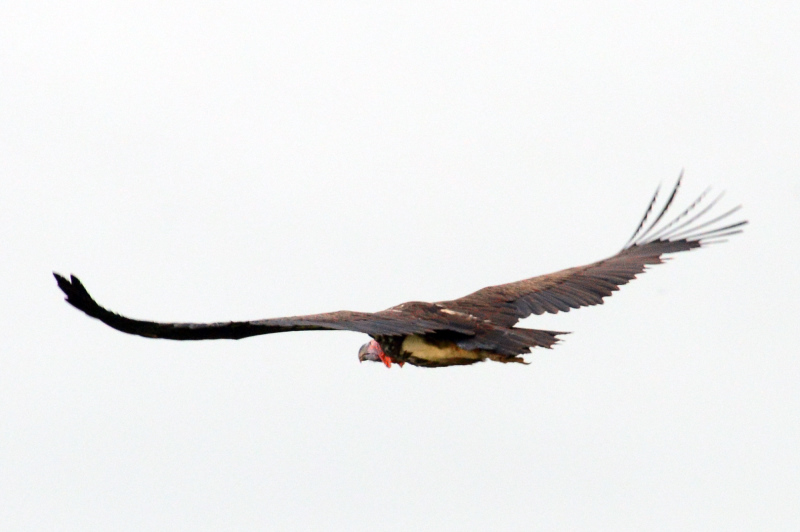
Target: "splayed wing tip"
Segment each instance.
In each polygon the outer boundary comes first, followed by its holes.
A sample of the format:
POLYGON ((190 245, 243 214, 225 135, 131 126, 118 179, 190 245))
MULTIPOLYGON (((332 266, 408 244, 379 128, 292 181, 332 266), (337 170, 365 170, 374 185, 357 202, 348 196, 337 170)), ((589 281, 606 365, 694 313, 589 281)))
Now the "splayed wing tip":
POLYGON ((669 196, 653 221, 643 230, 648 219, 653 212, 656 201, 656 195, 650 201, 645 216, 638 225, 633 237, 624 246, 623 251, 656 243, 685 243, 696 244, 692 247, 701 247, 709 240, 732 235, 742 231, 740 228, 747 224, 747 220, 736 222, 715 227, 741 209, 741 204, 707 220, 708 215, 725 194, 723 190, 710 201, 705 201, 712 187, 706 188, 693 202, 676 216, 667 222, 661 223, 675 200, 683 175, 682 171, 669 196))
POLYGON ((65 300, 77 308, 83 310, 88 305, 96 304, 80 280, 75 276, 71 274, 69 280, 65 277, 53 271, 53 274, 59 287, 65 295, 65 300))

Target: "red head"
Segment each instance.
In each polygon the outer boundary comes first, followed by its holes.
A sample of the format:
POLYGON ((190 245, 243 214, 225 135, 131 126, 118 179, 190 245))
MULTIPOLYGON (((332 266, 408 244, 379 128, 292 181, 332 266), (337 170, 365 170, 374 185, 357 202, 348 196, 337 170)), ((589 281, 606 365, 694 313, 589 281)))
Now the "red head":
POLYGON ((363 345, 360 349, 358 355, 360 363, 366 360, 377 362, 383 362, 385 357, 382 349, 379 343, 375 340, 373 340, 363 345))
POLYGON ((362 362, 368 360, 378 362, 383 362, 386 367, 390 368, 393 362, 397 363, 401 368, 404 364, 404 362, 392 360, 389 356, 385 354, 380 344, 376 340, 372 340, 361 347, 359 351, 359 360, 362 362))

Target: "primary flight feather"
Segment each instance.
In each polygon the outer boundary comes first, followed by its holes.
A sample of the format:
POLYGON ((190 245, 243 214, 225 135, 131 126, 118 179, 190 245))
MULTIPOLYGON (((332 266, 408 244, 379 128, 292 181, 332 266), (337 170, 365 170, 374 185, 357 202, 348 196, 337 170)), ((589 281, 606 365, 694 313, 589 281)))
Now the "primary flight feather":
POLYGON ((54 274, 59 286, 72 306, 120 331, 145 337, 180 340, 239 339, 251 336, 283 332, 310 330, 349 330, 367 334, 373 338, 359 350, 359 360, 380 361, 388 367, 393 363, 432 367, 471 364, 488 359, 503 362, 524 362, 522 356, 535 347, 553 347, 561 332, 514 327, 518 321, 532 314, 567 312, 572 308, 601 304, 605 298, 644 271, 646 266, 661 263, 663 255, 694 249, 711 243, 722 242, 726 237, 740 232, 747 221, 728 223, 729 217, 739 210, 739 206, 715 216, 709 214, 723 195, 707 202, 708 189, 669 222, 662 222, 676 197, 681 181, 681 177, 656 215, 657 190, 635 232, 620 252, 601 261, 507 284, 487 287, 458 299, 434 303, 409 302, 375 313, 345 311, 251 321, 208 323, 163 323, 131 319, 107 310, 94 301, 78 278, 54 274))

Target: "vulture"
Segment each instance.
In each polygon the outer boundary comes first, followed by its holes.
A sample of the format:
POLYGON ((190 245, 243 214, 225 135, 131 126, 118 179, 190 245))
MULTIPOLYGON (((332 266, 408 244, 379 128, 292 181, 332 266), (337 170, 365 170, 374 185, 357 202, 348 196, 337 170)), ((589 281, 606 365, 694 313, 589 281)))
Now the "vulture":
POLYGON ((249 321, 235 321, 211 323, 167 323, 132 319, 110 311, 96 303, 79 279, 73 275, 68 279, 54 272, 59 287, 66 296, 66 301, 77 309, 119 331, 144 337, 179 340, 239 339, 252 336, 293 331, 324 330, 356 331, 370 336, 371 340, 359 349, 359 361, 381 362, 387 366, 409 364, 425 367, 440 367, 471 364, 485 360, 526 363, 523 356, 536 347, 551 348, 564 332, 516 327, 517 322, 533 314, 566 312, 582 307, 602 304, 604 299, 644 271, 647 266, 662 263, 666 254, 681 252, 724 241, 729 236, 741 232, 746 220, 731 223, 729 217, 740 209, 741 205, 716 215, 711 214, 722 193, 709 200, 710 187, 670 221, 664 218, 672 205, 681 183, 681 174, 662 207, 656 208, 660 186, 656 191, 634 233, 622 249, 611 257, 589 264, 506 284, 486 287, 458 299, 433 303, 411 301, 375 313, 347 311, 249 321))

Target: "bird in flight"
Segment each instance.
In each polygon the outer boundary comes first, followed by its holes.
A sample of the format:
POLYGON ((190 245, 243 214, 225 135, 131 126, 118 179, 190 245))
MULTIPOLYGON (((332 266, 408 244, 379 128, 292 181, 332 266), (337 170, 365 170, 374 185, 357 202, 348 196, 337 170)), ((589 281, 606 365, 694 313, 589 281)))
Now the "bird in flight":
POLYGON ((726 237, 741 232, 747 221, 729 222, 729 217, 742 207, 738 206, 715 216, 709 214, 721 198, 722 193, 708 201, 710 189, 705 191, 683 211, 668 222, 663 219, 673 203, 681 183, 682 174, 661 208, 654 210, 659 193, 657 189, 634 233, 620 252, 610 257, 593 263, 511 283, 487 287, 455 300, 436 302, 408 302, 375 313, 347 311, 260 320, 210 323, 165 323, 131 319, 105 309, 94 300, 77 277, 66 278, 54 272, 58 285, 72 306, 122 332, 152 338, 184 340, 239 339, 252 336, 293 331, 318 330, 348 330, 367 334, 373 339, 361 347, 358 354, 359 361, 383 362, 389 368, 393 363, 429 367, 467 365, 486 360, 502 362, 525 362, 522 356, 535 347, 552 348, 563 332, 516 327, 517 322, 533 314, 556 313, 603 303, 603 299, 645 271, 646 266, 663 263, 662 256, 725 241, 726 237))

